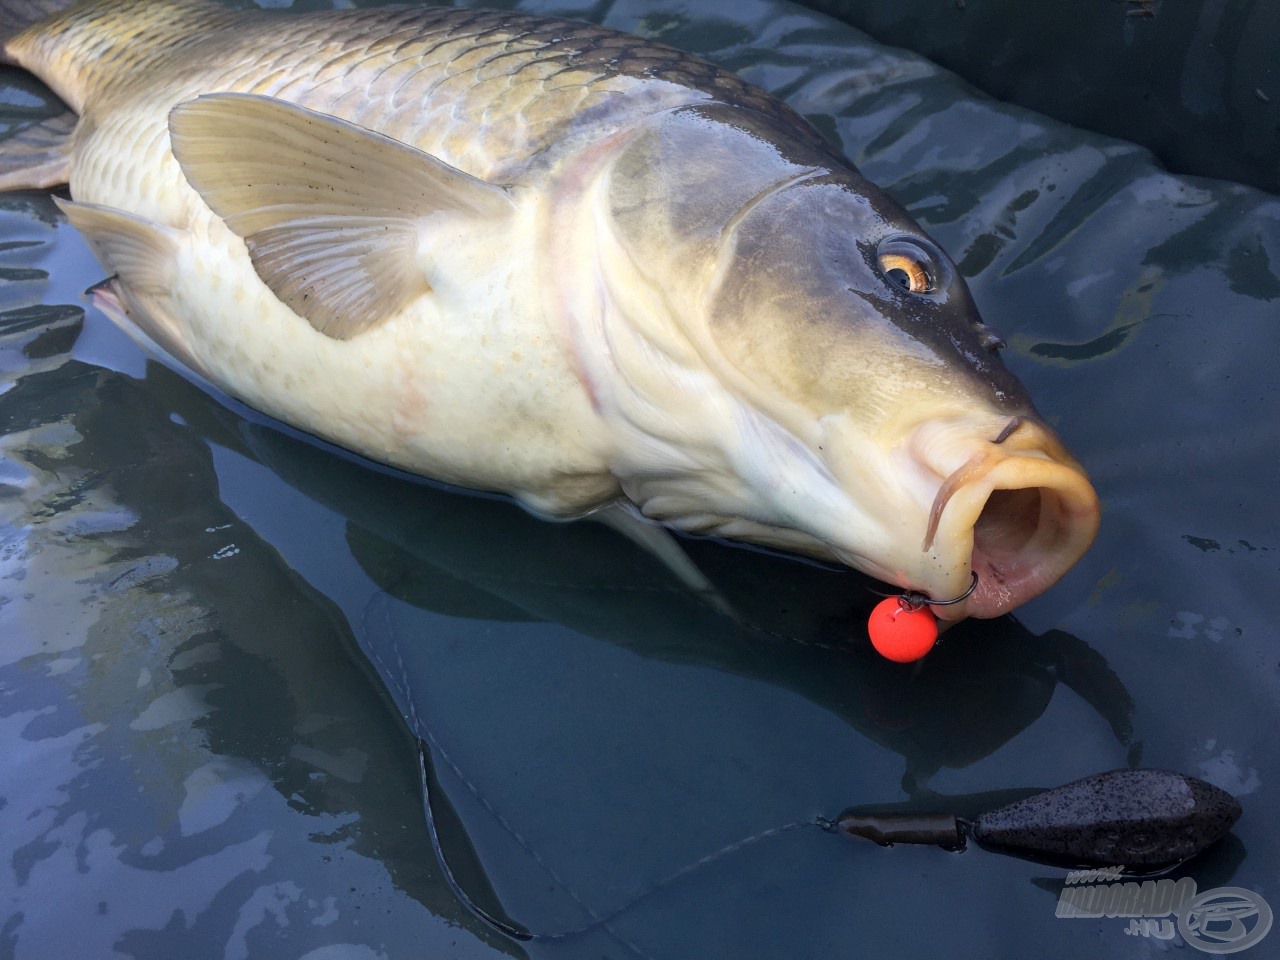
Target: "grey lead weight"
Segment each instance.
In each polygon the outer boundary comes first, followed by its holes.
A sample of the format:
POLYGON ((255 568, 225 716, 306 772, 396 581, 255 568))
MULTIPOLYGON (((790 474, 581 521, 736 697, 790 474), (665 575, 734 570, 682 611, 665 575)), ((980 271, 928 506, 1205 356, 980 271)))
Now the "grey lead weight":
POLYGON ((900 843, 936 845, 953 851, 965 848, 966 832, 979 845, 999 853, 1068 866, 1087 867, 1116 866, 1140 873, 1169 868, 1202 852, 1225 835, 1243 812, 1233 796, 1199 779, 1164 770, 1124 769, 1091 776, 1026 798, 988 812, 971 821, 947 814, 928 815, 888 812, 845 811, 834 824, 839 832, 885 845, 900 843))

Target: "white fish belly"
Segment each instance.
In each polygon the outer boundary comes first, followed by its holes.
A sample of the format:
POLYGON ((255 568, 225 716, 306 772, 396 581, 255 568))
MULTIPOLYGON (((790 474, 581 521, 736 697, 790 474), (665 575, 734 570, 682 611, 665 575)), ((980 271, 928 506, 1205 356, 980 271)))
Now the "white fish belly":
POLYGON ((575 512, 615 493, 585 394, 538 320, 510 310, 508 289, 522 287, 516 266, 496 264, 484 283, 464 284, 473 293, 448 312, 425 298, 377 328, 346 342, 323 336, 282 304, 257 279, 240 242, 198 243, 194 239, 184 248, 173 312, 187 320, 192 350, 206 370, 216 371, 219 386, 267 413, 382 462, 447 481, 512 492, 539 509, 553 513, 575 512))

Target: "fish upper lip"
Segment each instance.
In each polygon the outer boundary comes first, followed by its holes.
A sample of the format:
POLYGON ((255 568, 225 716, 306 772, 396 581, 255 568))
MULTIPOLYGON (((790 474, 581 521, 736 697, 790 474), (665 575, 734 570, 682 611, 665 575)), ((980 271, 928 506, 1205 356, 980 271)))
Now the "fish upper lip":
POLYGON ((922 552, 941 561, 943 566, 924 592, 938 597, 957 597, 969 586, 971 573, 978 573, 979 586, 965 602, 932 608, 940 619, 989 618, 1001 615, 1046 590, 1074 565, 1093 542, 1101 512, 1096 494, 1083 471, 1048 427, 1037 421, 1023 420, 1015 430, 1002 433, 1002 444, 984 440, 940 480, 929 512, 922 552))

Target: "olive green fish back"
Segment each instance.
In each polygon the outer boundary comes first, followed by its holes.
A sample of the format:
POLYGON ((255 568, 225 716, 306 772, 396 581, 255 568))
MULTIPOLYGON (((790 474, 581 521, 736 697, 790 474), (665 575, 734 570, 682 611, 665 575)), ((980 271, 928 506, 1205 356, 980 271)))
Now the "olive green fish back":
POLYGON ((732 74, 672 47, 587 24, 504 12, 434 7, 395 7, 334 11, 302 17, 258 11, 234 11, 207 0, 92 0, 32 26, 6 43, 8 56, 46 81, 77 111, 108 110, 150 96, 170 96, 175 101, 210 92, 245 92, 277 97, 346 119, 441 156, 480 177, 509 172, 557 144, 571 149, 580 138, 646 112, 695 101, 724 101, 769 115, 801 139, 827 148, 817 133, 788 107, 732 74), (496 123, 515 114, 520 123, 496 123), (477 131, 474 120, 493 121, 477 131))

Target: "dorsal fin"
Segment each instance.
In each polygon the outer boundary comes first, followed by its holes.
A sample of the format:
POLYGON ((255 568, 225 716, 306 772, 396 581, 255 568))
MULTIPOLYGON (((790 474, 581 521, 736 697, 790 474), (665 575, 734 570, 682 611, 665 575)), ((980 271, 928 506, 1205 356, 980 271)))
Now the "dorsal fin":
POLYGON ((514 209, 506 190, 466 174, 424 152, 366 128, 274 98, 242 94, 214 94, 176 106, 168 119, 174 152, 189 182, 216 214, 246 242, 256 272, 278 297, 323 334, 344 340, 376 325, 430 290, 418 259, 419 238, 437 218, 499 219, 514 209))

